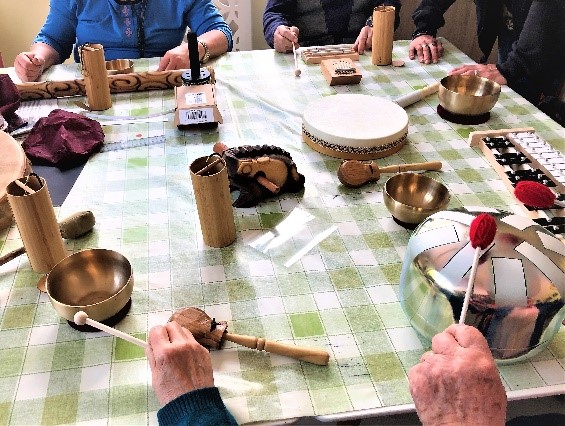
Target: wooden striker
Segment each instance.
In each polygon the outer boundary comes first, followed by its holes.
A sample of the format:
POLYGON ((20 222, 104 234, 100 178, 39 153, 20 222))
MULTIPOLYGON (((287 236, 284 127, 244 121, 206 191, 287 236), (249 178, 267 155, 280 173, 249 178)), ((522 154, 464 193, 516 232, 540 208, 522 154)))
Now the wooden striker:
POLYGON ((99 44, 85 44, 80 49, 81 53, 82 69, 84 77, 86 93, 90 109, 99 111, 109 109, 112 105, 108 80, 108 76, 105 62, 103 45, 99 44))
POLYGON ((216 159, 212 157, 202 157, 193 161, 190 167, 190 174, 204 243, 209 246, 218 248, 227 246, 236 240, 236 234, 232 203, 230 193, 228 175, 224 161, 217 162, 205 171, 199 174, 202 170, 216 159))
POLYGON ((386 6, 382 5, 375 8, 373 12, 372 54, 372 65, 390 65, 392 61, 393 38, 394 32, 395 10, 394 6, 386 6))
POLYGON ((39 273, 48 273, 56 264, 67 256, 59 226, 57 222, 51 199, 45 180, 37 175, 30 175, 28 179, 20 179, 21 183, 25 182, 26 186, 35 192, 29 193, 17 185, 16 181, 11 182, 7 188, 7 197, 26 251, 33 270, 39 273))

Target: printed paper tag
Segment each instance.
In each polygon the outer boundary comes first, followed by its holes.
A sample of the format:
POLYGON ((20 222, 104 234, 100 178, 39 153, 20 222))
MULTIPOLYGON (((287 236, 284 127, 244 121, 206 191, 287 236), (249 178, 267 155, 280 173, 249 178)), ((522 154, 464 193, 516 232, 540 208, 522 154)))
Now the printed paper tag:
POLYGON ((193 93, 186 93, 185 96, 185 101, 186 105, 204 104, 208 103, 206 101, 206 96, 204 92, 197 92, 193 93))
POLYGON ((179 123, 182 125, 186 125, 204 123, 214 122, 214 116, 212 108, 204 108, 200 109, 179 110, 179 123))

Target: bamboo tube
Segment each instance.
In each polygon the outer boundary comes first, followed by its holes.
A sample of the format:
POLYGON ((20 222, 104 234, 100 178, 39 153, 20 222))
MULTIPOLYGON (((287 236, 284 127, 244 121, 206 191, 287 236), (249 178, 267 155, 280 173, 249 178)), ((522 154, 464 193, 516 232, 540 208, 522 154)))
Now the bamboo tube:
POLYGON ((201 174, 197 174, 207 166, 209 157, 202 157, 193 161, 190 167, 190 173, 203 239, 205 244, 211 247, 224 247, 232 243, 236 238, 235 224, 234 220, 232 202, 230 193, 228 176, 226 167, 223 161, 215 164, 212 168, 201 174))
POLYGON ((392 6, 386 6, 382 5, 375 8, 373 12, 372 54, 372 65, 390 65, 392 62, 392 55, 395 13, 395 8, 392 6))
POLYGON ((30 175, 26 186, 36 192, 30 193, 23 189, 14 182, 10 183, 7 188, 7 197, 26 251, 33 270, 39 273, 47 273, 61 260, 67 256, 63 241, 57 221, 48 189, 44 179, 36 175, 30 175))
POLYGON ((104 51, 102 44, 85 44, 80 48, 82 65, 86 91, 89 106, 91 110, 99 111, 109 109, 112 105, 108 80, 108 76, 105 64, 104 51))

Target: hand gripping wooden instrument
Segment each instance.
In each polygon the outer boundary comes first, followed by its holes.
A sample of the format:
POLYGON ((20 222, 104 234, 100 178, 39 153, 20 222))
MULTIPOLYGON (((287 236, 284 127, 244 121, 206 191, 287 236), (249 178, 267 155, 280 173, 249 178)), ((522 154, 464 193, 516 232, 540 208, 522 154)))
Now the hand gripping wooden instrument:
POLYGON ((223 321, 218 321, 208 316, 205 312, 198 308, 192 307, 188 307, 175 312, 168 321, 174 321, 191 332, 195 338, 202 346, 209 347, 220 350, 225 340, 250 348, 288 357, 319 365, 327 365, 329 361, 329 353, 321 349, 311 348, 285 344, 280 343, 253 336, 232 334, 227 332, 227 322, 223 321))

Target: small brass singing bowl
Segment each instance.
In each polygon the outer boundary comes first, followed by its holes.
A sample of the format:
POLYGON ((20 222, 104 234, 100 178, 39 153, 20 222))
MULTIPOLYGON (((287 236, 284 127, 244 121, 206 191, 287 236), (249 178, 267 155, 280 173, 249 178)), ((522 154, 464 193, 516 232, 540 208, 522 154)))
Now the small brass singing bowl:
POLYGON ((403 224, 412 225, 406 227, 414 227, 422 222, 429 216, 446 208, 450 200, 450 195, 448 190, 444 185, 437 181, 421 174, 411 173, 406 172, 394 175, 387 180, 383 188, 384 201, 387 208, 395 219, 403 224))
POLYGON ((46 291, 53 307, 60 316, 72 322, 77 311, 85 311, 92 320, 103 321, 116 315, 128 302, 132 294, 134 282, 133 271, 130 262, 121 254, 112 250, 100 249, 89 249, 73 254, 65 258, 55 265, 47 275, 46 284, 46 291))
POLYGON ((116 59, 114 60, 106 61, 106 68, 108 75, 123 74, 132 73, 134 70, 134 64, 132 60, 124 59, 116 59))
POLYGON ((501 87, 498 83, 483 77, 472 75, 460 75, 455 74, 441 78, 438 94, 440 105, 446 110, 451 113, 460 115, 475 116, 485 114, 491 110, 495 105, 499 97, 501 91, 501 87))

